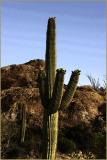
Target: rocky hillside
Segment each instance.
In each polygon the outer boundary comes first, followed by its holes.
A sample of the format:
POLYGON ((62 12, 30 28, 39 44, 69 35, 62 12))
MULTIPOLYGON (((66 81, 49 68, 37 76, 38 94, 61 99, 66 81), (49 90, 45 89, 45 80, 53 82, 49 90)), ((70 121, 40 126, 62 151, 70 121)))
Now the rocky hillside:
POLYGON ((37 88, 37 82, 38 74, 40 69, 44 68, 44 61, 42 60, 32 60, 24 64, 18 65, 12 65, 1 68, 1 88, 2 90, 11 88, 12 87, 29 87, 31 86, 35 88, 36 86, 37 88))
MULTIPOLYGON (((43 60, 32 60, 26 63, 18 65, 12 65, 1 68, 1 108, 2 116, 1 120, 2 124, 1 126, 2 136, 2 158, 11 158, 15 159, 20 158, 41 158, 41 147, 42 130, 43 108, 41 103, 38 85, 38 74, 40 70, 44 68, 45 64, 43 60), (20 110, 20 106, 23 102, 26 106, 27 118, 27 126, 26 133, 25 142, 22 146, 19 142, 20 123, 18 117, 20 110)), ((105 148, 104 144, 100 144, 99 141, 96 147, 93 141, 90 145, 90 141, 87 136, 92 139, 90 140, 98 139, 98 134, 100 139, 104 141, 105 131, 105 115, 106 111, 105 110, 106 106, 105 93, 102 91, 98 91, 94 90, 91 86, 82 86, 78 87, 73 99, 73 100, 66 111, 60 111, 59 116, 59 130, 58 153, 58 159, 66 159, 77 158, 80 153, 83 159, 91 158, 90 156, 99 158, 105 158, 105 148), (103 153, 97 154, 97 149, 98 145, 103 146, 103 153), (67 146, 64 149, 63 146, 67 146)))

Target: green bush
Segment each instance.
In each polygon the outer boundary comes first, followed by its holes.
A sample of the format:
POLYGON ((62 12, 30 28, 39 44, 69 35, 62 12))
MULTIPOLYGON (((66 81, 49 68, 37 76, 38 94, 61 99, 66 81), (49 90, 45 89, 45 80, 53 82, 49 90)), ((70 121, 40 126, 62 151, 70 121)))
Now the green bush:
MULTIPOLYGON (((69 142, 72 138, 73 139, 76 145, 76 148, 82 150, 82 151, 91 152, 95 155, 96 155, 96 158, 101 159, 106 157, 106 135, 105 131, 101 129, 102 130, 98 129, 100 130, 96 129, 98 130, 95 129, 95 124, 92 128, 88 126, 86 126, 82 124, 80 125, 78 125, 72 128, 65 128, 63 132, 63 136, 64 136, 69 139, 69 142)), ((100 125, 98 124, 97 128, 100 128, 100 125)), ((62 145, 65 147, 63 144, 62 145)))
POLYGON ((93 133, 93 138, 92 136, 91 142, 92 152, 96 154, 96 158, 100 159, 104 158, 102 159, 106 158, 106 133, 99 132, 97 133, 93 133))
POLYGON ((61 152, 66 153, 71 153, 76 150, 76 145, 74 141, 72 140, 70 140, 64 137, 60 137, 62 138, 59 138, 58 146, 58 150, 61 152))
POLYGON ((1 151, 1 155, 2 159, 23 159, 28 158, 26 157, 32 153, 32 151, 35 151, 34 156, 38 156, 41 150, 40 145, 41 139, 40 134, 39 134, 35 132, 35 128, 32 130, 28 128, 26 128, 26 134, 25 141, 22 145, 20 142, 20 123, 15 121, 9 121, 8 118, 7 120, 3 114, 2 113, 1 120, 1 146, 2 144, 1 151))
POLYGON ((97 132, 104 132, 106 127, 106 121, 105 121, 103 116, 101 115, 100 115, 96 116, 97 117, 93 120, 95 121, 92 121, 92 126, 94 131, 97 132))
POLYGON ((80 124, 72 128, 66 128, 64 131, 64 136, 68 138, 69 140, 73 139, 76 144, 78 148, 78 149, 85 150, 89 150, 90 148, 90 140, 92 136, 92 134, 90 130, 90 128, 89 128, 83 124, 80 124))
POLYGON ((11 158, 15 156, 17 157, 18 153, 17 155, 18 152, 16 148, 17 145, 18 147, 19 137, 20 139, 19 135, 20 131, 20 126, 17 125, 16 122, 10 121, 9 120, 4 117, 6 116, 1 115, 1 147, 2 145, 1 150, 1 157, 4 158, 11 158), (8 157, 9 156, 11 157, 8 157))

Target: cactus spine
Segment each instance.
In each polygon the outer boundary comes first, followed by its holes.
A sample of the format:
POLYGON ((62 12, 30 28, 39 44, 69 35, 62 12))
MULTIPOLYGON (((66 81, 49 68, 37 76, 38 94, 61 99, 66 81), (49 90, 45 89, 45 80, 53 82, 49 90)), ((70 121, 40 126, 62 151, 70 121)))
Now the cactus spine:
POLYGON ((65 70, 61 69, 58 69, 56 72, 56 22, 55 18, 49 18, 48 21, 47 31, 46 48, 46 52, 45 71, 41 71, 40 73, 39 80, 39 84, 40 92, 42 103, 44 107, 43 129, 43 147, 42 158, 45 159, 55 160, 56 158, 57 141, 58 135, 58 110, 65 108, 68 106, 72 99, 76 89, 79 77, 80 72, 79 70, 73 71, 67 89, 63 96, 64 78, 65 70))

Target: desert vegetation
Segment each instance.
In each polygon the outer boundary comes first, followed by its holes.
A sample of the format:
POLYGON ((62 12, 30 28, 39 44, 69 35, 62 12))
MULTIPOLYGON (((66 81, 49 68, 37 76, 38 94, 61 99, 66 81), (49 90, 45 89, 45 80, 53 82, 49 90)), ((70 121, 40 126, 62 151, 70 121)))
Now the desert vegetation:
POLYGON ((106 159, 106 96, 105 87, 101 87, 99 84, 99 80, 97 81, 89 75, 88 77, 92 85, 77 86, 80 73, 80 71, 76 70, 72 72, 68 85, 64 85, 64 79, 65 69, 56 69, 56 52, 55 43, 56 25, 55 18, 49 18, 48 23, 47 29, 46 52, 46 57, 45 61, 37 59, 38 60, 32 60, 23 64, 17 65, 12 65, 1 68, 1 158, 4 159, 42 159, 42 158, 55 160, 54 159, 70 160, 73 159, 106 159))

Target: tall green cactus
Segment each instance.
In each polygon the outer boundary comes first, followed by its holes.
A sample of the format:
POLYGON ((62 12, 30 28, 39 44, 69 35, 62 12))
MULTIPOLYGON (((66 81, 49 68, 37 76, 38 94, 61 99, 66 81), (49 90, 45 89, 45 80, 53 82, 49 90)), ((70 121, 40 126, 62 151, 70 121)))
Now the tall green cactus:
POLYGON ((25 139, 26 125, 26 107, 25 103, 21 102, 22 103, 18 103, 17 105, 19 112, 18 117, 17 117, 20 123, 20 139, 21 143, 23 143, 25 139))
POLYGON ((26 105, 24 104, 22 104, 22 118, 21 131, 21 143, 23 143, 25 139, 25 135, 26 127, 26 105))
POLYGON ((39 85, 42 103, 44 107, 43 129, 43 141, 42 143, 43 147, 42 158, 45 159, 55 160, 56 158, 57 141, 58 135, 58 111, 61 109, 66 109, 70 102, 71 102, 76 89, 80 73, 80 71, 79 70, 75 70, 72 74, 69 82, 68 85, 67 89, 63 95, 64 82, 64 78, 65 70, 61 69, 57 69, 57 72, 56 69, 56 22, 55 18, 49 18, 48 22, 47 31, 46 50, 46 60, 45 71, 42 70, 40 73, 39 78, 39 85))

